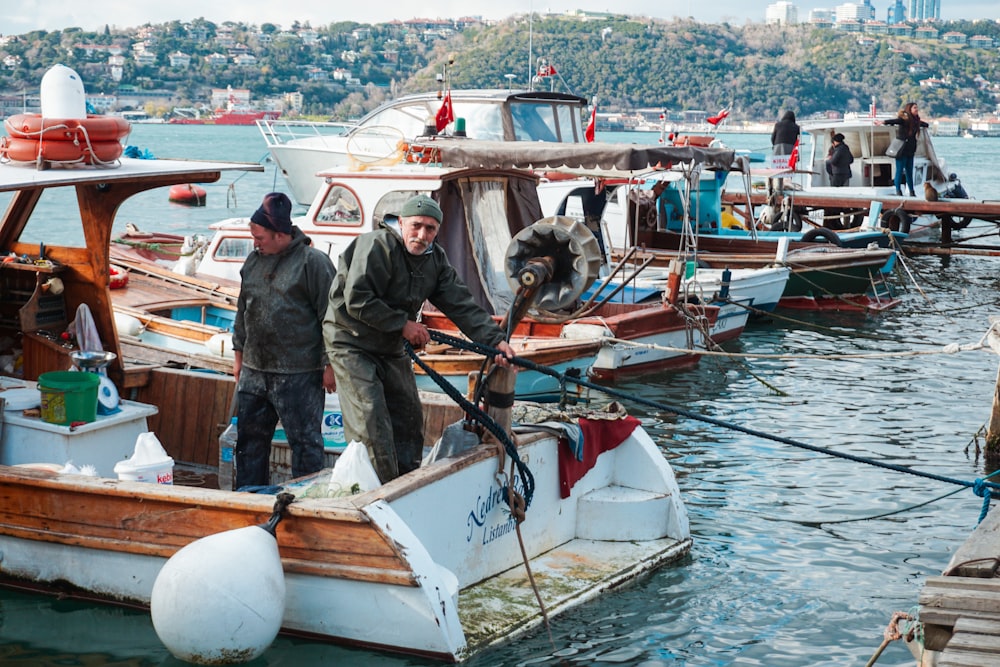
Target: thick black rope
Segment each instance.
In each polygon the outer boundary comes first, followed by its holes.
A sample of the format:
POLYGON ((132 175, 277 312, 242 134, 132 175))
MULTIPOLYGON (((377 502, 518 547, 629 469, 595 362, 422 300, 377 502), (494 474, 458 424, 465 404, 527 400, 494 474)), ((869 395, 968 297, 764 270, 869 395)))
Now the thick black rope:
MULTIPOLYGON (((706 416, 679 407, 661 403, 623 392, 562 373, 524 358, 515 356, 511 363, 558 379, 562 382, 570 381, 580 386, 596 390, 617 398, 630 401, 660 410, 756 437, 790 445, 823 454, 917 476, 973 489, 975 494, 983 498, 983 517, 991 496, 1000 498, 1000 484, 985 481, 981 479, 969 482, 841 452, 764 432, 706 416)), ((430 336, 435 341, 488 356, 494 356, 500 352, 489 346, 454 337, 431 329, 430 336)))
MULTIPOLYGON (((520 459, 516 446, 508 434, 482 409, 469 401, 453 386, 444 378, 428 366, 415 352, 409 342, 404 340, 404 346, 411 359, 453 400, 468 414, 494 436, 503 446, 506 453, 512 460, 524 485, 523 497, 525 504, 525 509, 530 506, 535 489, 535 481, 533 475, 527 465, 520 459)), ((506 500, 510 496, 504 488, 503 496, 506 500)), ((437 332, 430 330, 431 339, 434 339, 437 332)), ((497 350, 493 350, 491 357, 501 353, 497 350)), ((484 345, 485 349, 493 349, 484 345)), ((511 507, 512 512, 516 509, 511 507)))

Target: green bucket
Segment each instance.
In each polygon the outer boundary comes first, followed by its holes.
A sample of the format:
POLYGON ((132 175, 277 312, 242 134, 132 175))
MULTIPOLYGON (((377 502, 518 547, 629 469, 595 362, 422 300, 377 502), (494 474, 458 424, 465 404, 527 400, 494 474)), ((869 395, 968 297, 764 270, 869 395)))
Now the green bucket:
POLYGON ((67 425, 76 422, 92 422, 96 420, 98 389, 101 377, 93 373, 73 371, 55 371, 39 375, 38 386, 41 397, 40 411, 42 420, 49 423, 67 425))

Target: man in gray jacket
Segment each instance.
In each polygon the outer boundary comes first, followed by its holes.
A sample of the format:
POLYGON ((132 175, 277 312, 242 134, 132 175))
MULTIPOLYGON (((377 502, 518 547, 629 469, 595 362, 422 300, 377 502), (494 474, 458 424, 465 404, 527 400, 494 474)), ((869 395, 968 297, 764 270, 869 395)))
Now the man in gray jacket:
POLYGON ((324 464, 322 421, 325 402, 324 390, 335 390, 333 371, 325 361, 322 326, 334 271, 331 259, 311 245, 307 236, 291 223, 291 201, 283 193, 269 193, 251 218, 250 229, 255 246, 241 270, 242 283, 233 330, 234 371, 237 382, 237 444, 235 448, 236 487, 268 485, 271 442, 280 417, 292 454, 292 473, 294 478, 321 470, 324 464))
POLYGON ((357 237, 340 257, 324 325, 327 354, 335 372, 346 438, 366 444, 379 479, 384 483, 420 466, 423 443, 423 415, 410 358, 404 350, 404 340, 419 349, 431 340, 427 328, 416 319, 424 302, 429 300, 473 340, 496 347, 502 352, 494 361, 507 368, 514 354, 502 331, 487 312, 478 306, 435 240, 443 218, 439 204, 424 194, 408 199, 399 212, 399 232, 385 226, 357 237))

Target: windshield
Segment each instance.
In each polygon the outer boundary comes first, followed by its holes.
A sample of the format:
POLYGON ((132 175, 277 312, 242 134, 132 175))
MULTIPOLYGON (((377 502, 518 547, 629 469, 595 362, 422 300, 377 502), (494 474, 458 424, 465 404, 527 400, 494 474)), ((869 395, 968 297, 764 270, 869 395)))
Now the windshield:
POLYGON ((514 125, 515 139, 521 141, 575 142, 576 138, 572 118, 574 114, 571 107, 564 105, 516 102, 511 104, 511 113, 514 125))

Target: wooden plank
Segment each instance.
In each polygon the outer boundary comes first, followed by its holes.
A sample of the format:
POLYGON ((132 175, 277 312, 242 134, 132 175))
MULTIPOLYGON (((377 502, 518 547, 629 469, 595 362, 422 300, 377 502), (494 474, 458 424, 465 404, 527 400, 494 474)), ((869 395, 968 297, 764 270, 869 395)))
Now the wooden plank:
POLYGON ((947 650, 938 657, 937 667, 1000 667, 1000 657, 990 655, 977 652, 961 651, 956 650, 952 651, 947 650))
POLYGON ((939 590, 949 591, 950 590, 966 590, 990 593, 1000 596, 1000 578, 996 579, 986 579, 979 577, 969 577, 936 575, 938 576, 930 576, 925 580, 924 589, 939 590))
POLYGON ((994 614, 1000 614, 1000 597, 992 592, 968 590, 937 590, 924 588, 918 598, 919 604, 923 607, 966 611, 971 612, 984 612, 994 614))
POLYGON ((976 617, 966 617, 964 616, 959 618, 955 624, 954 629, 955 633, 968 633, 986 635, 994 635, 1000 637, 1000 624, 994 621, 976 617))
POLYGON ((957 623, 960 618, 973 616, 986 622, 992 622, 1000 624, 1000 614, 996 614, 984 612, 972 612, 968 610, 954 609, 942 609, 926 607, 921 607, 920 612, 920 620, 925 624, 939 625, 944 627, 951 628, 957 623))
POLYGON ((1000 637, 993 635, 986 635, 977 633, 955 632, 952 638, 947 645, 946 650, 951 649, 965 650, 988 654, 996 656, 1000 659, 1000 637))
POLYGON ((233 376, 163 368, 152 370, 150 383, 136 391, 136 400, 157 405, 160 413, 148 419, 149 429, 154 432, 169 454, 177 461, 196 464, 218 466, 218 437, 228 418, 228 410, 236 386, 233 376))
POLYGON ((966 541, 960 546, 951 559, 945 572, 955 575, 969 577, 994 577, 998 568, 998 554, 1000 554, 1000 513, 994 508, 975 529, 966 541))

